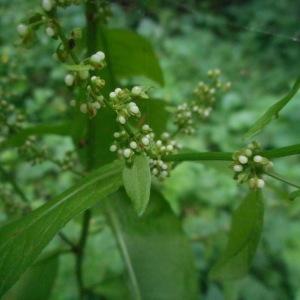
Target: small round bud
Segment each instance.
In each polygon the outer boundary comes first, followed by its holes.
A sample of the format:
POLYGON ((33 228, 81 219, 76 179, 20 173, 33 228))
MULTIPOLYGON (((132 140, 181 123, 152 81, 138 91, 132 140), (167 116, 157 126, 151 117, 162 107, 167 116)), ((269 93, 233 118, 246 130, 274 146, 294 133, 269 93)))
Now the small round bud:
POLYGON ((129 158, 131 156, 132 152, 132 150, 128 148, 126 148, 125 150, 124 148, 123 155, 125 158, 129 158))
POLYGON ((52 27, 48 26, 45 31, 46 31, 46 34, 50 37, 56 36, 55 35, 55 31, 52 27))
POLYGON ((72 74, 68 74, 66 75, 64 80, 66 85, 68 86, 72 86, 74 83, 75 79, 73 75, 72 74))
POLYGON ((130 102, 129 105, 129 110, 132 114, 136 115, 140 113, 140 111, 138 107, 134 102, 130 102))
POLYGON ((260 189, 264 187, 265 185, 265 181, 262 179, 257 179, 256 184, 257 188, 261 188, 260 189))
POLYGON ((150 126, 148 124, 144 124, 142 127, 142 130, 145 131, 150 131, 150 126))
POLYGON ((156 143, 156 144, 158 147, 162 146, 162 141, 161 140, 157 140, 156 143))
POLYGON ((124 116, 120 115, 119 117, 118 115, 117 121, 122 124, 125 124, 126 122, 126 118, 124 116))
POLYGON ((162 139, 166 139, 165 140, 169 138, 170 136, 171 135, 167 132, 164 132, 162 135, 162 139))
POLYGON ((136 87, 133 87, 131 91, 133 95, 138 96, 142 93, 142 88, 138 86, 134 86, 136 87))
POLYGON ((148 146, 150 142, 149 138, 146 136, 145 135, 142 139, 142 143, 146 146, 148 146))
POLYGON ((172 151, 174 149, 173 145, 167 145, 166 149, 169 151, 172 151))
POLYGON ((110 98, 115 98, 116 97, 116 93, 115 92, 111 92, 109 95, 110 98))
POLYGON ((117 146, 115 145, 111 145, 110 148, 111 153, 112 152, 116 152, 117 150, 117 146))
POLYGON ((251 149, 246 149, 245 152, 246 156, 251 157, 252 155, 253 154, 251 149))
POLYGON ((259 155, 255 155, 253 159, 253 161, 257 163, 261 163, 263 161, 263 157, 259 155))
POLYGON ((234 165, 233 168, 234 171, 237 172, 242 172, 243 170, 243 166, 241 165, 234 165))
POLYGON ((94 102, 93 105, 94 108, 98 110, 99 109, 101 108, 101 104, 98 102, 94 102))
POLYGON ((120 137, 120 133, 118 132, 116 132, 113 134, 114 138, 119 138, 120 137))
POLYGON ((161 172, 161 177, 164 178, 168 176, 168 172, 164 170, 164 171, 161 172))
POLYGON ((239 162, 242 164, 247 164, 248 160, 248 158, 246 156, 242 155, 241 154, 238 158, 239 162))
POLYGON ((28 33, 29 31, 28 26, 22 23, 17 26, 17 30, 18 34, 22 37, 25 37, 28 33))
POLYGON ((87 104, 84 103, 80 105, 80 110, 82 113, 86 114, 88 110, 87 104))
POLYGON ((131 141, 130 143, 130 147, 133 149, 137 149, 137 145, 138 146, 136 142, 135 141, 131 141))
POLYGON ((98 53, 93 54, 90 58, 91 63, 96 64, 100 64, 105 58, 105 54, 101 51, 96 52, 98 53))
POLYGON ((44 10, 48 12, 52 10, 54 6, 54 4, 53 0, 42 0, 42 7, 44 10))
POLYGON ((115 95, 117 95, 122 92, 122 89, 120 88, 116 88, 114 92, 117 94, 115 95))
POLYGON ((152 170, 152 174, 155 175, 157 175, 159 171, 158 170, 157 168, 153 168, 152 170))

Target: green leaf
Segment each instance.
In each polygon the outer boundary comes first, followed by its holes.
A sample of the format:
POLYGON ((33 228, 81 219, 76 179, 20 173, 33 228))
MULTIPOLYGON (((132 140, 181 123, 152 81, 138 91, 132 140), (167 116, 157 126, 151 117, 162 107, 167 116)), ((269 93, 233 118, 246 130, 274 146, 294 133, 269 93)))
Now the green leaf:
POLYGON ((289 198, 290 200, 294 200, 299 197, 300 197, 300 190, 297 190, 295 191, 291 193, 290 192, 289 198))
POLYGON ((138 217, 131 208, 129 201, 124 192, 120 192, 114 195, 106 202, 108 206, 108 216, 118 241, 119 247, 121 250, 130 280, 130 285, 133 296, 131 299, 135 300, 139 299, 148 300, 164 300, 168 299, 177 300, 192 300, 197 299, 197 276, 191 246, 182 230, 180 221, 171 211, 166 201, 161 194, 154 190, 151 190, 151 201, 148 208, 142 218, 138 217))
POLYGON ((71 127, 69 122, 64 122, 66 123, 44 124, 43 124, 32 126, 22 130, 14 135, 10 138, 6 140, 2 145, 1 143, 1 149, 4 149, 10 147, 17 147, 23 144, 27 138, 31 135, 41 136, 50 134, 55 135, 71 135, 71 127))
POLYGON ((58 268, 59 257, 58 253, 54 253, 31 266, 22 276, 18 282, 4 295, 3 300, 46 300, 50 298, 55 279, 57 274, 58 268))
POLYGON ((121 171, 124 165, 120 162, 114 162, 97 170, 77 184, 75 187, 69 189, 51 201, 20 219, 10 223, 0 229, 0 296, 16 282, 20 276, 34 261, 43 249, 55 235, 68 221, 110 194, 118 190, 122 182, 121 177, 121 171))
POLYGON ((147 101, 139 101, 138 105, 142 113, 144 122, 147 124, 149 124, 151 128, 152 128, 156 135, 159 135, 166 131, 167 123, 169 119, 170 115, 170 114, 167 110, 167 105, 164 101, 156 99, 151 99, 147 101))
POLYGON ((261 234, 263 223, 263 213, 264 211, 261 193, 257 191, 251 191, 249 194, 234 213, 228 241, 226 249, 220 259, 211 271, 212 278, 227 280, 236 279, 242 277, 247 274, 249 268, 257 247, 261 234))
POLYGON ((109 57, 110 66, 107 68, 111 68, 113 73, 116 78, 127 78, 135 76, 144 76, 162 85, 164 84, 163 75, 157 58, 151 45, 147 39, 131 31, 123 29, 110 29, 106 28, 103 32, 106 50, 109 57))
POLYGON ((244 137, 249 138, 261 131, 264 127, 268 125, 274 117, 278 117, 279 112, 283 109, 285 105, 287 105, 290 100, 295 96, 300 87, 300 77, 299 77, 294 84, 292 88, 288 93, 288 94, 269 108, 252 126, 248 131, 244 137))
POLYGON ((143 214, 149 202, 150 197, 151 181, 151 174, 149 164, 149 159, 144 155, 139 155, 134 158, 133 166, 125 166, 123 173, 123 181, 126 192, 129 197, 133 203, 135 209, 139 216, 143 214))

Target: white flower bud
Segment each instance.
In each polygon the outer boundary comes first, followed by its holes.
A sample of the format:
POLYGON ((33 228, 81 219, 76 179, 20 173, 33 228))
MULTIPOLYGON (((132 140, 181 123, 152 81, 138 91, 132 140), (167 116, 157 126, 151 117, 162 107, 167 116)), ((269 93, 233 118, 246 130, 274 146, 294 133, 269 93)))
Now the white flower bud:
POLYGON ((253 161, 257 163, 261 163, 263 161, 263 157, 259 155, 255 155, 253 159, 253 161))
POLYGON ((122 93, 122 89, 120 88, 116 88, 114 92, 116 93, 117 96, 121 91, 122 93))
POLYGON ((66 85, 68 86, 72 86, 74 83, 75 79, 73 75, 72 74, 68 74, 66 75, 64 80, 66 85))
POLYGON ((48 26, 45 31, 46 31, 46 34, 50 37, 51 37, 55 36, 55 32, 53 28, 49 26, 48 26))
POLYGON ((168 165, 164 163, 163 163, 161 167, 163 170, 167 170, 168 169, 168 165))
POLYGON ((133 87, 131 91, 133 95, 138 96, 142 93, 142 88, 138 86, 134 86, 136 87, 133 87))
POLYGON ((28 33, 29 31, 28 26, 22 23, 17 26, 17 30, 18 34, 22 37, 25 37, 28 33))
POLYGON ((110 151, 113 152, 117 151, 117 146, 115 145, 111 145, 110 147, 110 151))
POLYGON ((171 136, 170 135, 168 132, 164 132, 162 135, 162 139, 167 139, 171 136))
POLYGON ((157 140, 156 143, 156 144, 159 148, 162 144, 162 141, 161 140, 157 140))
POLYGON ((110 98, 115 98, 116 97, 116 93, 115 92, 111 92, 109 95, 110 98))
POLYGON ((126 148, 125 150, 124 148, 123 155, 125 158, 129 158, 131 156, 132 152, 132 150, 128 148, 126 148))
POLYGON ((248 157, 251 157, 252 155, 253 154, 251 149, 247 149, 246 148, 245 153, 248 157))
POLYGON ((158 173, 158 169, 157 168, 153 168, 152 170, 152 174, 155 175, 159 174, 158 173))
POLYGON ((94 102, 93 105, 94 108, 98 110, 99 109, 101 108, 101 104, 98 102, 94 102))
POLYGON ((53 0, 42 0, 42 7, 44 10, 48 12, 52 10, 54 6, 54 4, 53 0))
POLYGON ((168 176, 168 172, 166 171, 162 171, 161 173, 161 177, 165 178, 166 177, 168 176))
POLYGON ((238 158, 239 162, 242 164, 247 164, 248 160, 248 158, 246 156, 242 155, 241 154, 238 158))
POLYGON ((132 114, 136 115, 140 113, 140 111, 138 107, 134 102, 130 102, 129 105, 129 110, 132 114))
POLYGON ((146 146, 148 146, 150 142, 149 138, 146 136, 145 135, 142 139, 142 143, 146 146))
POLYGON ((234 165, 233 168, 234 171, 237 172, 242 172, 243 170, 243 166, 241 165, 234 165))
POLYGON ((100 64, 105 58, 105 54, 101 51, 96 52, 98 53, 93 54, 90 58, 91 63, 96 64, 100 64))
POLYGON ((169 151, 172 151, 174 147, 172 146, 174 145, 167 145, 166 149, 169 151))
POLYGON ((113 134, 114 138, 119 138, 120 137, 120 133, 118 132, 116 132, 113 134))
POLYGON ((124 116, 120 115, 119 117, 118 115, 117 121, 122 124, 125 124, 126 122, 126 118, 124 116))
POLYGON ((265 181, 262 179, 258 179, 257 178, 256 183, 257 188, 261 188, 260 189, 264 187, 265 185, 265 181))
POLYGON ((87 108, 87 104, 84 103, 80 105, 80 111, 85 114, 87 113, 88 109, 87 108))
POLYGON ((130 143, 130 147, 133 149, 137 149, 137 143, 135 141, 131 141, 130 143))
POLYGON ((142 127, 142 130, 145 131, 150 131, 150 126, 148 124, 144 124, 142 127))

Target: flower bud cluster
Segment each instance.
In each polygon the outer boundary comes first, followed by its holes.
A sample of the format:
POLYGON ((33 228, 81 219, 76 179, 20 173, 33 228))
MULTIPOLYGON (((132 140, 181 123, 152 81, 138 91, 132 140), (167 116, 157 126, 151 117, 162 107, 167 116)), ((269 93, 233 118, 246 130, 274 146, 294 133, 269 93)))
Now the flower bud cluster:
POLYGON ((10 135, 15 133, 22 129, 24 125, 25 117, 13 104, 11 104, 4 100, 0 100, 0 142, 2 141, 10 135))
POLYGON ((221 71, 218 69, 208 71, 208 83, 204 83, 203 81, 199 82, 194 91, 195 99, 190 102, 186 102, 182 104, 178 105, 175 111, 175 118, 174 122, 178 128, 178 132, 181 132, 185 134, 194 134, 196 126, 199 120, 205 120, 209 118, 213 109, 215 102, 221 94, 221 92, 227 91, 230 86, 230 82, 224 83, 220 80, 221 71))
POLYGON ((169 133, 163 133, 159 139, 155 140, 155 135, 149 125, 144 124, 137 133, 131 136, 124 130, 119 131, 114 133, 114 141, 110 148, 110 152, 116 152, 121 159, 125 159, 126 163, 131 164, 133 161, 135 155, 141 153, 145 153, 150 159, 150 167, 152 174, 160 179, 163 179, 169 176, 169 173, 172 168, 173 164, 170 162, 163 162, 162 157, 169 154, 176 153, 179 148, 179 146, 175 141, 171 139, 169 133))
POLYGON ((260 145, 256 142, 252 142, 248 147, 240 150, 234 153, 233 157, 233 161, 232 168, 234 172, 234 179, 238 181, 239 183, 243 183, 247 182, 250 188, 255 189, 260 189, 265 186, 265 182, 263 178, 264 173, 268 171, 273 167, 273 163, 266 158, 260 155, 261 151, 260 145))
POLYGON ((200 81, 194 90, 194 95, 196 96, 196 100, 193 101, 193 112, 197 114, 200 119, 207 119, 210 115, 214 106, 215 102, 218 98, 222 92, 227 91, 231 86, 230 82, 223 83, 221 79, 220 80, 221 72, 219 69, 212 69, 214 70, 209 70, 207 74, 209 79, 207 83, 200 81))
POLYGON ((90 70, 100 69, 105 66, 105 54, 99 50, 98 52, 94 54, 84 63, 89 65, 81 65, 77 70, 67 74, 64 79, 66 85, 71 88, 80 87, 86 90, 86 94, 84 100, 80 100, 76 101, 75 99, 71 100, 70 106, 74 107, 78 107, 80 111, 84 114, 88 114, 90 118, 96 116, 98 110, 105 105, 104 101, 104 97, 101 93, 103 88, 105 85, 105 81, 100 77, 95 75, 91 76, 90 70))
POLYGON ((117 88, 109 94, 109 100, 110 105, 117 114, 117 120, 120 124, 124 125, 130 117, 134 117, 138 118, 142 115, 139 108, 135 101, 139 99, 147 99, 149 98, 145 91, 142 87, 136 86, 131 89, 132 90, 126 89, 117 88))

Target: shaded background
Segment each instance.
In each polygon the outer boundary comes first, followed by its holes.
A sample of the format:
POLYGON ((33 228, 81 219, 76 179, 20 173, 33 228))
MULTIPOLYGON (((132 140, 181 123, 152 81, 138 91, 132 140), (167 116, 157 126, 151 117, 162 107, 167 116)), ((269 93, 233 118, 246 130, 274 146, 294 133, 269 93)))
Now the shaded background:
MULTIPOLYGON (((217 67, 222 70, 224 78, 232 82, 232 89, 220 103, 210 122, 200 127, 196 137, 184 139, 185 145, 198 150, 233 151, 245 145, 244 134, 257 117, 269 106, 285 94, 299 73, 300 28, 299 23, 300 2, 287 0, 275 1, 266 0, 236 1, 171 1, 114 1, 112 6, 113 16, 109 23, 113 27, 126 27, 138 32, 149 39, 157 51, 165 78, 165 86, 161 88, 148 81, 140 79, 141 83, 154 87, 153 94, 170 102, 180 103, 191 97, 194 86, 204 77, 208 69, 217 67)), ((266 215, 262 240, 249 275, 241 281, 220 285, 209 280, 208 272, 224 246, 232 212, 247 189, 237 187, 227 164, 210 164, 184 163, 177 168, 165 184, 164 193, 175 213, 183 220, 184 228, 190 239, 196 259, 199 287, 199 299, 300 299, 299 281, 300 275, 300 206, 297 202, 291 203, 287 200, 288 191, 286 187, 270 180, 265 192, 266 215)), ((26 111, 33 122, 44 122, 57 121, 67 110, 70 97, 63 83, 64 70, 51 59, 55 44, 41 33, 39 37, 39 45, 27 50, 14 47, 13 42, 18 39, 14 30, 26 12, 38 5, 38 1, 0 0, 0 96, 15 93, 15 104, 26 111)), ((69 174, 59 174, 53 165, 47 163, 34 167, 18 161, 16 151, 1 151, 0 158, 6 161, 14 161, 15 166, 9 165, 16 173, 18 180, 25 188, 27 194, 34 199, 49 198, 61 192, 73 182, 74 178, 69 174)), ((95 277, 104 284, 108 278, 123 274, 123 265, 110 231, 100 217, 95 225, 102 227, 102 231, 89 241, 86 265, 87 278, 92 282, 95 277)), ((299 95, 284 110, 280 118, 269 126, 257 138, 266 149, 298 143, 300 114, 299 95)), ((76 299, 72 258, 67 255, 62 257, 58 277, 55 283, 52 299, 76 299)), ((275 170, 296 182, 299 178, 299 159, 295 157, 275 161, 275 170)), ((70 139, 52 136, 44 139, 58 157, 73 147, 70 139)), ((84 22, 78 6, 64 11, 66 27, 82 26, 84 22)), ((72 237, 79 229, 79 223, 67 224, 67 231, 72 237)), ((122 290, 116 283, 111 288, 108 284, 107 289, 122 290)), ((9 187, 2 183, 0 189, 9 191, 9 187)), ((106 299, 121 299, 119 294, 106 299)))

